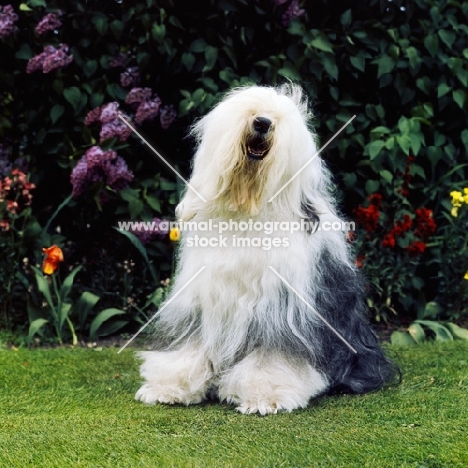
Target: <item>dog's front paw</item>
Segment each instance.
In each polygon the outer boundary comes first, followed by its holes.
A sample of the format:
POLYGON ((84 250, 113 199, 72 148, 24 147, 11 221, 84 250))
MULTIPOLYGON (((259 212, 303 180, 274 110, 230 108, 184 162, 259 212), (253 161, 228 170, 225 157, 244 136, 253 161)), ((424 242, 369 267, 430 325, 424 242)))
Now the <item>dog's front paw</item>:
MULTIPOLYGON (((276 402, 264 401, 252 401, 248 402, 241 402, 240 406, 236 407, 236 410, 243 414, 253 414, 258 413, 263 416, 270 414, 276 414, 279 410, 283 410, 282 406, 276 402)), ((293 409, 285 409, 289 412, 293 409)))
POLYGON ((185 392, 176 386, 151 385, 146 383, 138 390, 135 396, 135 399, 150 405, 158 403, 169 404, 185 404, 183 405, 197 404, 201 402, 206 398, 203 392, 191 392, 193 393, 185 392))

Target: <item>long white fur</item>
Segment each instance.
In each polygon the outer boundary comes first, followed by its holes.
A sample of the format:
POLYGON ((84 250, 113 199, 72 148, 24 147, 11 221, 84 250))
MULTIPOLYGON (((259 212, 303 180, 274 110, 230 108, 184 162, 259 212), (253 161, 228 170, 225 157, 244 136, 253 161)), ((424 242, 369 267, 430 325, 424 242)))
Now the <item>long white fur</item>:
MULTIPOLYGON (((165 349, 141 353, 143 364, 140 372, 146 381, 135 397, 146 403, 199 403, 213 389, 221 399, 237 404, 239 412, 267 414, 306 406, 310 398, 324 392, 328 386, 327 377, 312 366, 308 360, 293 359, 276 350, 270 353, 257 348, 239 361, 239 353, 245 343, 254 314, 263 327, 263 334, 274 350, 279 330, 306 347, 312 357, 315 351, 314 342, 304 336, 295 324, 316 319, 302 302, 292 294, 285 314, 281 307, 281 292, 285 289, 280 280, 267 266, 272 267, 288 280, 301 295, 313 301, 316 292, 310 278, 319 278, 322 273, 316 260, 326 247, 337 262, 354 272, 343 232, 320 231, 312 235, 305 232, 288 234, 289 246, 269 249, 232 247, 232 236, 266 236, 263 232, 224 232, 228 238, 227 247, 187 247, 187 237, 196 235, 217 237, 218 233, 199 232, 183 233, 179 252, 178 267, 172 291, 173 295, 186 285, 203 265, 207 268, 168 306, 162 308, 155 326, 174 338, 165 349)), ((321 221, 340 221, 330 197, 328 173, 318 156, 269 204, 268 200, 318 151, 313 136, 308 127, 309 116, 299 88, 291 85, 281 88, 249 87, 233 91, 217 107, 194 126, 193 132, 199 143, 194 162, 190 184, 209 201, 203 202, 189 187, 177 209, 178 217, 184 221, 223 221, 227 220, 282 221, 297 221, 304 217, 303 204, 305 199, 319 213, 321 221), (242 164, 246 156, 243 143, 256 116, 268 117, 274 124, 272 145, 250 189, 242 192, 243 184, 252 183, 242 164), (233 193, 232 187, 239 187, 238 193, 233 193)), ((278 231, 267 237, 284 237, 286 233, 278 231)))

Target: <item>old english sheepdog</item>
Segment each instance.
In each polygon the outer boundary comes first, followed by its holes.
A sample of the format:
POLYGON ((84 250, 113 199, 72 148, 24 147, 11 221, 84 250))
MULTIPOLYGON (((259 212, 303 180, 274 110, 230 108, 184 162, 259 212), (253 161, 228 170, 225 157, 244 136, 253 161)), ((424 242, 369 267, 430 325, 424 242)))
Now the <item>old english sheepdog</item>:
POLYGON ((233 90, 209 113, 195 124, 191 131, 198 141, 191 180, 176 211, 183 227, 175 278, 170 295, 157 313, 150 351, 141 352, 141 374, 145 381, 135 397, 145 403, 196 404, 212 396, 236 405, 239 412, 266 414, 306 407, 311 398, 327 393, 363 393, 377 389, 393 379, 398 371, 392 361, 384 355, 366 319, 363 298, 364 287, 345 233, 341 230, 325 230, 325 226, 343 225, 333 200, 329 173, 317 153, 315 137, 309 126, 308 105, 297 85, 285 85, 277 88, 253 86, 233 90))

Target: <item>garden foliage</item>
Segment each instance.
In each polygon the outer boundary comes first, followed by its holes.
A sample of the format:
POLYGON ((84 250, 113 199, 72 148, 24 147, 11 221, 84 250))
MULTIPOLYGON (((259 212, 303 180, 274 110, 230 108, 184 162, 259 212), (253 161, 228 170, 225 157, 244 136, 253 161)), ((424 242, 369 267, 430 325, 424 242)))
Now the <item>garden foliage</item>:
MULTIPOLYGON (((145 252, 132 236, 123 236, 114 228, 119 220, 171 219, 183 184, 121 121, 118 112, 136 126, 176 169, 188 176, 193 142, 186 138, 188 125, 208 110, 231 87, 249 83, 275 85, 291 79, 303 85, 310 96, 314 128, 323 144, 355 114, 356 118, 323 154, 340 187, 343 211, 358 223, 355 238, 359 264, 370 281, 369 304, 375 319, 458 319, 466 317, 468 254, 466 205, 453 217, 451 193, 468 187, 467 128, 468 86, 468 3, 438 0, 345 2, 281 0, 210 0, 181 5, 174 0, 103 1, 27 0, 0 8, 0 285, 2 321, 15 325, 27 322, 26 292, 37 288, 30 266, 41 262, 41 249, 54 243, 64 248, 66 261, 60 268, 70 270, 82 264, 75 281, 77 298, 84 290, 101 297, 102 306, 124 309, 130 324, 143 321, 141 309, 150 294, 172 271, 172 243, 164 233, 141 237, 145 252), (15 170, 22 172, 32 204, 2 191, 15 170)), ((88 334, 93 313, 78 331, 88 334)))

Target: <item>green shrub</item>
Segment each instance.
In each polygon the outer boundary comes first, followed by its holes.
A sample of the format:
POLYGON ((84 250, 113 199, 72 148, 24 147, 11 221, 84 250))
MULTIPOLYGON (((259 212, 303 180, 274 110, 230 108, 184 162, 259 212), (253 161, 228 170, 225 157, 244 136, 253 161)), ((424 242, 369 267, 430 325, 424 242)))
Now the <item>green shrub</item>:
MULTIPOLYGON (((357 117, 323 154, 342 192, 343 210, 351 218, 357 219, 373 194, 382 195, 378 225, 371 234, 361 225, 356 239, 362 266, 373 287, 368 299, 376 319, 413 318, 432 300, 441 306, 440 316, 447 319, 466 317, 467 294, 462 272, 468 270, 467 250, 462 251, 453 270, 447 253, 456 246, 466 225, 453 230, 449 193, 466 187, 468 178, 466 151, 468 140, 466 121, 468 77, 467 4, 429 0, 383 2, 370 0, 352 6, 321 1, 312 4, 261 0, 211 0, 182 7, 173 0, 93 3, 77 0, 30 0, 15 8, 18 17, 0 33, 1 85, 0 143, 7 149, 1 157, 11 163, 23 157, 27 162, 31 181, 36 185, 30 218, 37 242, 28 243, 28 250, 14 246, 2 231, 2 244, 18 261, 27 256, 33 264, 40 262, 40 247, 59 244, 72 265, 84 265, 76 279, 77 295, 87 290, 101 297, 103 307, 125 308, 129 322, 136 324, 142 312, 134 304, 145 304, 148 296, 172 272, 172 243, 164 237, 146 245, 149 264, 128 239, 113 229, 119 220, 148 220, 173 217, 182 184, 170 170, 115 119, 117 108, 140 124, 138 128, 175 168, 187 177, 193 142, 185 138, 188 125, 209 109, 226 89, 246 83, 277 84, 289 79, 300 82, 311 97, 315 129, 323 145, 354 113, 357 117), (69 181, 73 170, 75 184, 83 180, 85 155, 96 145, 110 157, 112 172, 97 168, 93 179, 76 190, 69 181), (421 237, 416 231, 420 210, 429 210, 437 230, 421 237), (396 237, 394 246, 384 242, 408 216, 413 227, 396 237), (132 101, 129 95, 133 88, 149 88, 132 101), (37 33, 35 28, 48 12, 57 16, 44 22, 37 33), (73 191, 75 196, 56 213, 56 209, 73 191), (127 175, 114 179, 116 168, 127 175), (37 230, 47 225, 48 229, 38 237, 37 230)), ((11 259, 2 257, 3 284, 11 284, 19 291, 35 286, 31 273, 19 279, 17 273, 3 268, 11 259)), ((16 301, 16 324, 21 322, 27 308, 16 301)))

